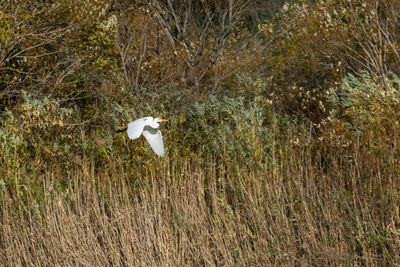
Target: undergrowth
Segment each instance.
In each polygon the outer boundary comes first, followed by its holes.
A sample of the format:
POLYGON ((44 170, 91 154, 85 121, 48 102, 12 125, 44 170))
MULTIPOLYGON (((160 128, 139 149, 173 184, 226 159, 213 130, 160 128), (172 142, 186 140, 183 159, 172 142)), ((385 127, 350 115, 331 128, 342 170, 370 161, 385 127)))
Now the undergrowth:
POLYGON ((330 153, 330 168, 326 168, 323 157, 315 157, 315 153, 305 139, 295 146, 289 138, 273 141, 270 150, 274 152, 258 168, 249 170, 233 163, 229 158, 223 161, 210 157, 205 161, 198 156, 182 159, 170 157, 165 160, 150 162, 131 171, 126 169, 122 162, 111 162, 101 169, 91 161, 69 170, 49 169, 39 176, 23 171, 13 174, 8 184, 0 184, 0 211, 1 215, 0 260, 4 265, 68 265, 75 264, 92 266, 107 263, 111 265, 236 265, 297 264, 324 265, 359 264, 371 265, 400 263, 398 252, 400 214, 398 208, 400 204, 399 153, 387 151, 383 154, 371 154, 361 149, 351 151, 356 154, 350 158, 338 157, 336 150, 330 153))

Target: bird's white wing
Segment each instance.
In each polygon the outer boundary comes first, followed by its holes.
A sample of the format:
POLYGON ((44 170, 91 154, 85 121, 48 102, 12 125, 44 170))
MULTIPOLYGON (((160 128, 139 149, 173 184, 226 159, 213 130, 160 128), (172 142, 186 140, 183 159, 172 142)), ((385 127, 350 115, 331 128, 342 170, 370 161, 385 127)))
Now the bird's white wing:
POLYGON ((127 132, 130 139, 135 139, 139 138, 142 133, 145 126, 145 119, 148 117, 143 117, 145 118, 141 118, 129 123, 128 126, 127 132))
POLYGON ((145 126, 143 130, 143 134, 152 148, 154 152, 158 155, 162 157, 165 155, 163 141, 161 132, 157 129, 153 128, 149 126, 145 126))

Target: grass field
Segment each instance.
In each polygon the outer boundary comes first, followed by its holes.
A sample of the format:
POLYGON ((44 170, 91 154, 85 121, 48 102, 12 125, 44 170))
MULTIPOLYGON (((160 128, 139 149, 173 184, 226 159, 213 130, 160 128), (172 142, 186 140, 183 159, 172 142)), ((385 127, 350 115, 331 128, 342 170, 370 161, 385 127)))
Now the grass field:
POLYGON ((356 146, 347 157, 340 151, 333 151, 323 157, 306 146, 298 147, 288 144, 280 148, 258 168, 248 172, 230 160, 201 159, 195 156, 186 160, 168 159, 158 160, 136 169, 126 170, 121 163, 109 163, 107 167, 98 168, 90 161, 68 171, 68 175, 57 175, 61 170, 50 169, 34 180, 29 173, 15 173, 11 187, 1 189, 0 250, 0 260, 5 266, 20 265, 76 265, 89 266, 122 265, 148 266, 209 265, 226 266, 241 265, 292 264, 319 265, 364 264, 368 265, 400 263, 399 249, 400 197, 399 160, 394 153, 375 154, 356 146))

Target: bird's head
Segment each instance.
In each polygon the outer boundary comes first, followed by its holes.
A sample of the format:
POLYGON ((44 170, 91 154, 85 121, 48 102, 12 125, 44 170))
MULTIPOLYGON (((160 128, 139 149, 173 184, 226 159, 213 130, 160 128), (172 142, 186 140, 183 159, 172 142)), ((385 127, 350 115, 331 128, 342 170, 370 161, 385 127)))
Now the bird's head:
POLYGON ((166 119, 157 118, 153 119, 153 125, 151 125, 155 128, 158 128, 159 127, 159 123, 161 122, 165 122, 169 121, 166 119))

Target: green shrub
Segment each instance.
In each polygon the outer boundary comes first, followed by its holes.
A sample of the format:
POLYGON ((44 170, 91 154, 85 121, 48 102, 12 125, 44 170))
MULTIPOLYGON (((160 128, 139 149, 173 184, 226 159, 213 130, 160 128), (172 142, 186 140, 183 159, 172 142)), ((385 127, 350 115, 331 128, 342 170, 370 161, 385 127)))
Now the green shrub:
POLYGON ((373 81, 367 72, 362 72, 362 76, 358 78, 351 74, 348 75, 339 86, 331 88, 328 92, 326 98, 327 102, 330 106, 330 112, 328 117, 322 124, 329 127, 325 129, 332 139, 339 139, 343 137, 348 140, 354 140, 355 136, 366 142, 365 138, 370 137, 369 142, 371 142, 371 137, 378 138, 391 139, 392 135, 400 129, 399 121, 400 117, 400 93, 399 95, 400 81, 396 75, 390 73, 384 79, 384 84, 373 81))
POLYGON ((8 168, 33 167, 41 167, 44 162, 57 162, 67 154, 71 153, 71 148, 76 145, 76 141, 73 136, 72 129, 69 125, 74 109, 61 107, 59 101, 55 99, 35 99, 23 91, 22 94, 23 101, 20 106, 12 111, 8 110, 3 114, 0 125, 0 138, 1 140, 0 159, 3 165, 8 168))
POLYGON ((217 157, 221 157, 231 160, 251 165, 260 163, 264 161, 270 150, 278 127, 284 120, 282 116, 275 112, 272 103, 266 98, 259 94, 265 89, 265 82, 258 79, 240 76, 236 78, 236 87, 232 96, 225 95, 219 96, 212 95, 204 102, 195 102, 188 112, 184 126, 186 130, 185 143, 181 146, 185 146, 191 150, 201 154, 211 154, 217 157), (248 86, 251 84, 259 86, 248 86))

